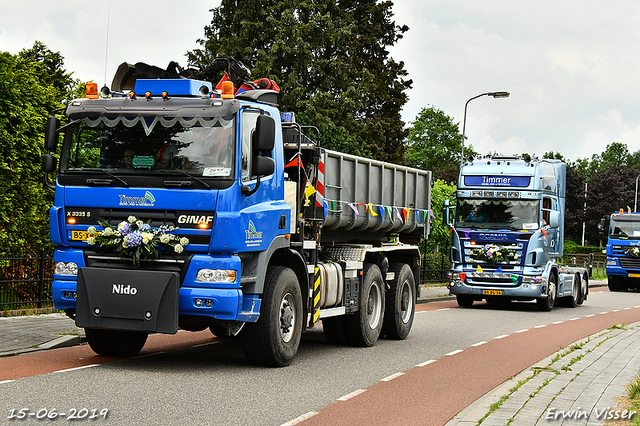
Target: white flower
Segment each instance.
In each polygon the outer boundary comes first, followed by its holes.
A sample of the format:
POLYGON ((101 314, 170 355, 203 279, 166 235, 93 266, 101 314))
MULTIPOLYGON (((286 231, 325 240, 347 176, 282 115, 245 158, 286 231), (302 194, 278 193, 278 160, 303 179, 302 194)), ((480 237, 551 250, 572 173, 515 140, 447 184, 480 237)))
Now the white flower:
POLYGON ((108 237, 113 235, 114 233, 113 229, 110 227, 109 227, 105 229, 102 234, 108 237))
POLYGON ((87 238, 87 244, 90 245, 94 245, 96 241, 95 238, 96 237, 91 237, 87 238))
POLYGON ((182 253, 183 251, 183 246, 179 244, 176 244, 174 247, 174 251, 177 253, 182 253))
POLYGON ((95 234, 97 232, 95 227, 94 226, 90 226, 87 231, 91 235, 95 234))
MULTIPOLYGON (((117 227, 118 231, 120 231, 123 227, 127 225, 127 222, 125 221, 123 221, 119 223, 117 227)), ((133 217, 132 215, 131 217, 133 217)))
POLYGON ((160 237, 160 242, 164 244, 167 244, 171 239, 169 235, 167 234, 161 234, 160 237))
POLYGON ((135 222, 138 228, 141 227, 144 223, 144 222, 140 220, 136 220, 136 222, 135 222))
POLYGON ((137 220, 135 216, 129 216, 127 220, 130 224, 133 224, 137 220))
POLYGON ((189 242, 188 238, 184 237, 180 238, 180 241, 179 241, 182 246, 185 246, 189 244, 189 242))
POLYGON ((144 232, 141 234, 143 239, 143 244, 147 244, 153 239, 153 235, 152 233, 144 232))

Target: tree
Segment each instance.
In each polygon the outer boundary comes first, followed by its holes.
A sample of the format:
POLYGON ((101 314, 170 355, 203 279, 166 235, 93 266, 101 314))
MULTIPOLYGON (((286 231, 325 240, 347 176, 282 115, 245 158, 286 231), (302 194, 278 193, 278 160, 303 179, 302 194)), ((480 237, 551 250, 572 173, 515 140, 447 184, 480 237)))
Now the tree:
POLYGON ((198 41, 203 47, 188 53, 190 65, 205 66, 215 57, 230 56, 240 60, 249 67, 255 76, 273 78, 281 87, 281 109, 294 111, 302 124, 311 124, 320 127, 324 146, 391 162, 402 162, 406 132, 399 112, 407 100, 406 90, 411 87, 412 81, 404 79, 408 75, 402 62, 396 62, 389 56, 388 47, 394 45, 409 28, 396 25, 392 19, 391 2, 347 0, 338 2, 334 0, 250 0, 246 2, 222 0, 221 5, 213 10, 211 25, 205 27, 205 38, 198 41))
POLYGON ((450 227, 443 223, 443 204, 445 200, 454 198, 456 189, 456 185, 439 179, 435 180, 431 195, 431 207, 434 215, 430 227, 430 237, 423 243, 422 250, 431 253, 439 252, 447 254, 451 246, 451 242, 450 227))
MULTIPOLYGON (((432 171, 435 178, 443 179, 449 182, 456 182, 460 166, 462 142, 462 136, 459 130, 459 125, 454 123, 452 118, 436 107, 431 106, 423 108, 411 125, 407 139, 407 150, 405 155, 407 162, 413 166, 432 171)), ((470 155, 478 155, 470 145, 464 150, 470 155)))
POLYGON ((32 49, 23 51, 16 55, 12 55, 7 52, 0 52, 0 251, 28 249, 35 250, 48 246, 48 209, 53 201, 53 193, 43 187, 41 166, 41 160, 44 153, 43 137, 46 118, 52 110, 60 107, 62 98, 75 89, 74 83, 63 69, 62 55, 51 52, 37 41, 32 49))
POLYGON ((586 230, 586 239, 592 244, 597 245, 599 241, 597 226, 603 216, 611 213, 620 209, 634 209, 635 191, 635 180, 639 173, 634 167, 622 166, 600 171, 593 176, 589 183, 587 199, 586 220, 587 225, 586 230))

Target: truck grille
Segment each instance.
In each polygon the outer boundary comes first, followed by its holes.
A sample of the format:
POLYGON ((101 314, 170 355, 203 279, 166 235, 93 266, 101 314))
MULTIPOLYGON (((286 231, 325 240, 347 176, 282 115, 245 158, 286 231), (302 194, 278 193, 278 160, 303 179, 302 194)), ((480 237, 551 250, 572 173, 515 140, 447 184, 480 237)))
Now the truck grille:
POLYGON ((621 267, 628 269, 640 269, 640 258, 622 257, 619 260, 621 267))
POLYGON ((168 253, 161 250, 159 258, 152 261, 141 260, 139 265, 133 265, 132 260, 119 257, 117 253, 105 251, 85 250, 84 254, 86 266, 99 268, 122 269, 131 269, 142 270, 147 269, 157 271, 178 272, 183 282, 192 256, 189 254, 182 254, 168 253))

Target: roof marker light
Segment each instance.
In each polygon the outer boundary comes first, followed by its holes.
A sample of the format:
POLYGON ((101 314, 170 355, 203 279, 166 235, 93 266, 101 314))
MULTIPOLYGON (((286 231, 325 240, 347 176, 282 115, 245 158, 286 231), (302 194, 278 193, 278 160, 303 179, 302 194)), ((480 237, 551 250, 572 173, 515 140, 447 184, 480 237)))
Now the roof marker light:
POLYGON ((146 91, 145 93, 145 97, 148 101, 152 100, 152 95, 151 91, 146 91))
POLYGON ((234 90, 233 83, 230 81, 224 81, 222 82, 221 93, 221 97, 224 99, 230 99, 234 98, 234 90))
POLYGON ((163 99, 163 100, 167 100, 169 99, 168 92, 168 91, 164 90, 166 91, 163 91, 161 95, 163 99))
POLYGON ((98 91, 98 87, 97 83, 93 82, 91 82, 86 84, 85 93, 86 91, 86 98, 91 99, 98 99, 99 96, 98 91))

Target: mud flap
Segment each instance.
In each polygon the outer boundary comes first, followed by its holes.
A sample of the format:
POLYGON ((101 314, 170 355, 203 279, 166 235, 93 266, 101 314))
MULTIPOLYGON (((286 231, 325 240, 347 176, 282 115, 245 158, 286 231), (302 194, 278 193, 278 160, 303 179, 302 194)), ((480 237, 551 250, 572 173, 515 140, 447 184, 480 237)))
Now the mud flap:
POLYGON ((83 267, 78 270, 76 317, 76 326, 83 327, 176 334, 178 328, 178 307, 180 278, 178 272, 167 272, 140 270, 108 269, 101 268, 83 267))

